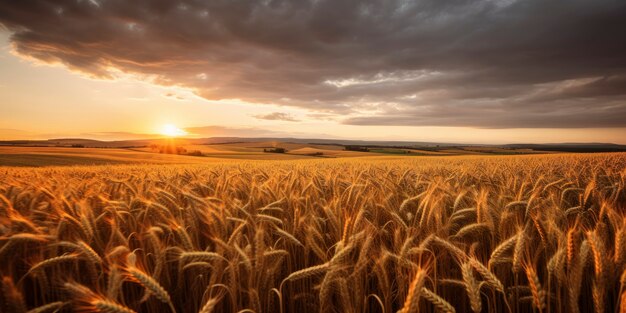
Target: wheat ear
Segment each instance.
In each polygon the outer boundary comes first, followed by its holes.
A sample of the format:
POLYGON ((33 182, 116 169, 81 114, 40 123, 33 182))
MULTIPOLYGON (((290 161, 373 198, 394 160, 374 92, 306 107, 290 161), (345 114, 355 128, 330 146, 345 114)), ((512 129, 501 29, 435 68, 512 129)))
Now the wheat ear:
POLYGON ((445 313, 454 313, 456 312, 453 306, 448 302, 424 286, 421 291, 421 295, 430 302, 436 307, 438 311, 445 313))
POLYGON ((482 309, 482 306, 480 294, 480 285, 476 280, 473 273, 471 265, 467 262, 463 263, 461 267, 463 279, 467 293, 469 298, 472 311, 476 313, 480 313, 482 309))
POLYGON ((142 271, 136 268, 130 267, 128 271, 132 277, 136 279, 142 286, 148 290, 158 298, 161 302, 169 304, 172 312, 176 312, 172 303, 169 295, 167 291, 154 279, 142 271))

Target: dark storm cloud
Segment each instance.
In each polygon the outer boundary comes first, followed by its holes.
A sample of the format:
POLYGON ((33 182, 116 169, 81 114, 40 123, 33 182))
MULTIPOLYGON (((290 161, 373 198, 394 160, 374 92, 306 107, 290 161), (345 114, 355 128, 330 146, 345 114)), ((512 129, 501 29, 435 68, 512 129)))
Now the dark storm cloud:
POLYGON ((363 125, 420 125, 492 127, 626 127, 626 2, 622 0, 449 0, 382 0, 378 1, 286 0, 215 0, 211 1, 121 0, 0 1, 0 22, 13 33, 11 39, 17 53, 47 62, 60 62, 75 70, 103 78, 115 77, 114 69, 141 75, 160 84, 188 86, 207 99, 241 99, 245 101, 300 107, 322 114, 347 116, 343 123, 363 125))
POLYGON ((274 113, 264 114, 254 115, 254 117, 258 119, 269 120, 275 120, 286 121, 295 122, 299 121, 298 119, 291 115, 286 113, 276 112, 272 112, 274 113))
POLYGON ((463 105, 447 105, 427 106, 398 110, 388 110, 378 116, 352 117, 342 121, 347 124, 360 125, 392 125, 415 126, 464 126, 484 128, 571 128, 573 124, 580 128, 592 128, 623 127, 626 114, 626 107, 618 103, 609 104, 583 103, 568 103, 554 102, 550 107, 532 106, 526 105, 518 108, 513 105, 494 103, 484 103, 471 108, 463 105), (477 109, 483 116, 476 114, 477 109))
POLYGON ((331 138, 330 135, 322 133, 315 133, 313 134, 309 133, 289 131, 289 132, 253 127, 228 127, 213 125, 212 126, 192 127, 183 129, 190 134, 197 137, 247 137, 251 138, 254 137, 258 138, 263 137, 270 137, 279 138, 277 137, 288 138, 302 137, 306 138, 312 136, 316 138, 331 138))

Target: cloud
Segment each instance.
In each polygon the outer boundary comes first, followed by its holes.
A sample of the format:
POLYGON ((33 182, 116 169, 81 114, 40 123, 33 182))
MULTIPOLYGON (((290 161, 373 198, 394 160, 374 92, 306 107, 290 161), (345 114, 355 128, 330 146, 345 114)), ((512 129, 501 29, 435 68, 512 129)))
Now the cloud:
POLYGON ((169 92, 164 95, 164 96, 168 98, 171 98, 176 100, 183 101, 185 100, 185 97, 169 92))
POLYGON ((212 126, 190 127, 183 129, 194 137, 237 137, 260 138, 266 137, 279 138, 335 138, 327 134, 321 133, 290 132, 273 130, 255 127, 230 127, 211 125, 212 126))
POLYGON ((626 26, 626 2, 618 0, 473 0, 422 0, 418 1, 392 0, 355 1, 309 0, 234 1, 104 0, 84 1, 60 0, 53 3, 46 1, 8 1, 0 7, 0 23, 12 32, 11 41, 16 53, 45 62, 65 64, 70 69, 100 78, 114 79, 119 71, 138 75, 159 84, 188 87, 205 99, 238 99, 249 102, 274 104, 308 109, 313 114, 343 115, 345 124, 466 126, 487 128, 532 127, 578 128, 583 127, 625 127, 626 100, 626 37, 618 35, 626 26))
POLYGON ((307 118, 316 120, 327 121, 337 121, 339 116, 334 114, 326 113, 310 113, 306 115, 307 118))
POLYGON ((197 137, 270 137, 275 136, 284 135, 284 133, 276 131, 254 127, 229 127, 223 126, 212 125, 208 126, 190 127, 183 129, 187 132, 192 136, 197 137))
POLYGON ((278 112, 272 112, 274 113, 265 114, 253 115, 255 118, 265 120, 278 120, 283 121, 296 122, 301 121, 290 114, 278 112))
POLYGON ((556 102, 552 103, 560 108, 546 108, 530 106, 515 108, 500 103, 486 104, 478 110, 488 115, 479 117, 474 108, 470 108, 459 105, 441 105, 416 109, 396 110, 390 110, 377 115, 351 117, 340 121, 344 124, 355 125, 382 125, 421 126, 439 126, 443 125, 452 126, 502 129, 509 128, 572 128, 572 124, 579 128, 601 128, 624 127, 624 118, 626 114, 626 106, 622 106, 618 103, 608 103, 604 104, 590 103, 585 104, 573 103, 561 103, 556 102), (487 124, 484 119, 491 119, 487 124))

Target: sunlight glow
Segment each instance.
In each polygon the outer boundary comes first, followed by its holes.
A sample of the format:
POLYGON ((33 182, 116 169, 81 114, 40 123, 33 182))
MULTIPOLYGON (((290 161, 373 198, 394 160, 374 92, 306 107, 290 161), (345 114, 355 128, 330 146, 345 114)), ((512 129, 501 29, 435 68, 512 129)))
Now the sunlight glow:
POLYGON ((167 124, 163 126, 161 130, 161 134, 170 137, 175 137, 187 135, 187 132, 179 128, 172 124, 167 124))

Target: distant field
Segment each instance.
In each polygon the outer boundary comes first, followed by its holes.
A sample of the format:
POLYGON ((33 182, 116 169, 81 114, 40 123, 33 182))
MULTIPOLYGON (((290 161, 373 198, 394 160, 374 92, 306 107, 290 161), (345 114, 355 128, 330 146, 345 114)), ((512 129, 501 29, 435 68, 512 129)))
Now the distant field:
MULTIPOLYGON (((247 142, 245 143, 216 144, 204 145, 185 145, 181 146, 190 151, 200 151, 204 156, 209 157, 260 160, 272 160, 303 159, 322 156, 327 157, 343 157, 366 156, 373 155, 361 152, 345 151, 343 146, 323 145, 317 145, 277 142, 247 142), (269 153, 263 151, 277 148, 282 148, 286 149, 287 153, 269 153)), ((150 148, 140 148, 135 150, 148 152, 152 152, 150 148)))
POLYGON ((225 155, 232 156, 237 155, 250 156, 254 155, 259 156, 264 156, 265 159, 300 159, 314 156, 333 157, 348 157, 369 156, 373 155, 367 153, 351 151, 346 151, 343 146, 335 145, 323 145, 305 144, 282 142, 270 142, 253 142, 225 144, 199 145, 195 145, 183 146, 189 150, 198 150, 210 156, 221 156, 225 155), (263 149, 273 149, 276 148, 283 148, 288 151, 283 154, 266 153, 263 149))
POLYGON ((49 147, 0 146, 0 166, 54 166, 77 165, 134 164, 185 164, 210 163, 231 160, 284 160, 313 159, 321 157, 339 158, 348 157, 370 157, 379 156, 385 154, 347 151, 341 146, 296 144, 271 142, 253 142, 249 143, 242 143, 207 145, 187 145, 181 146, 188 151, 200 151, 203 156, 194 156, 159 153, 148 147, 142 148, 85 148, 49 147), (287 149, 287 153, 272 153, 264 152, 264 149, 273 149, 278 147, 287 149))
POLYGON ((0 166, 43 166, 66 165, 89 165, 146 163, 167 164, 185 164, 220 161, 213 158, 199 159, 198 157, 175 155, 141 152, 124 149, 94 148, 73 148, 51 147, 0 147, 0 166))
POLYGON ((201 156, 162 154, 149 147, 121 148, 81 148, 59 147, 0 146, 0 166, 48 166, 81 165, 130 164, 183 164, 206 163, 228 160, 286 160, 328 158, 372 157, 393 155, 400 156, 435 156, 495 154, 531 154, 539 152, 528 149, 511 149, 471 147, 454 149, 446 148, 435 150, 405 149, 386 147, 369 148, 369 152, 349 151, 340 145, 321 145, 268 141, 266 142, 252 142, 202 145, 196 144, 180 145, 188 152, 199 152, 201 156), (263 150, 270 150, 277 148, 287 149, 285 153, 270 153, 263 150))
MULTIPOLYGON (((30 153, 45 158, 57 157, 75 160, 157 161, 166 163, 34 168, 2 167, 0 171, 0 312, 200 312, 475 312, 614 312, 625 309, 626 245, 626 154, 565 154, 509 156, 386 156, 268 161, 184 157, 123 150, 85 150, 100 157, 88 160, 78 152, 34 149, 30 153), (190 160, 203 160, 195 164, 164 164, 190 160)), ((24 159, 24 163, 50 162, 50 160, 24 159)), ((11 154, 17 159, 25 157, 23 152, 11 154)), ((305 153, 318 150, 293 147, 305 153)))

